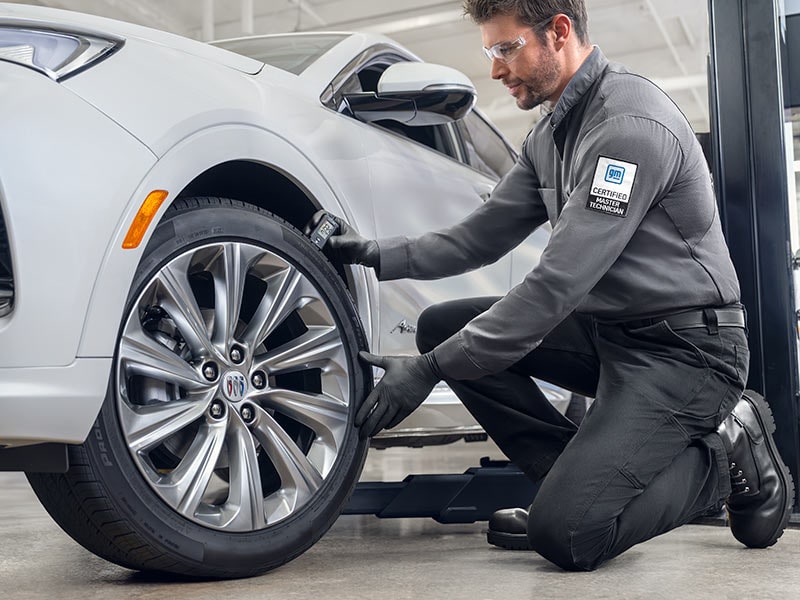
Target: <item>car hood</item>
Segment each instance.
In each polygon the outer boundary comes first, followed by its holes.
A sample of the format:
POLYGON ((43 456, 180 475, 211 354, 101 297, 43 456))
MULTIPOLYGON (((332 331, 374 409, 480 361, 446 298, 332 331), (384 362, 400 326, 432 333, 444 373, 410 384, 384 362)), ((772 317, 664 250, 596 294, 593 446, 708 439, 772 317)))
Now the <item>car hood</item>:
POLYGON ((265 66, 259 61, 246 57, 194 40, 146 27, 77 12, 42 7, 0 2, 0 25, 25 25, 67 30, 96 35, 111 35, 125 39, 133 38, 172 48, 200 58, 218 63, 248 74, 256 74, 265 66))

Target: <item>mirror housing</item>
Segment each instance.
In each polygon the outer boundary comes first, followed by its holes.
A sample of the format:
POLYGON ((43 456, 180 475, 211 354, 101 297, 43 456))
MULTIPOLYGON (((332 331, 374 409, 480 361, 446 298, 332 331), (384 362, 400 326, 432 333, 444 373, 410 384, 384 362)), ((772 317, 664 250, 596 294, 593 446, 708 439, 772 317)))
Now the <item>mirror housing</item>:
POLYGON ((401 62, 389 66, 380 77, 376 92, 345 94, 344 98, 350 110, 355 117, 365 122, 392 120, 411 126, 441 125, 462 119, 473 109, 477 98, 475 87, 466 75, 449 67, 429 63, 401 62))

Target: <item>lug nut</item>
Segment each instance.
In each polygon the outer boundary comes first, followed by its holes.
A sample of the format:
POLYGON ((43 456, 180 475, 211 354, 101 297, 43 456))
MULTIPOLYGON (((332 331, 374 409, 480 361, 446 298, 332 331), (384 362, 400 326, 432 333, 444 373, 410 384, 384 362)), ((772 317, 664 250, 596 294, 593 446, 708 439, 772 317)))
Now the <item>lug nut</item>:
POLYGON ((266 377, 264 373, 260 371, 257 372, 252 375, 252 384, 256 389, 261 390, 266 387, 266 377))
POLYGON ((224 417, 225 413, 225 404, 220 400, 216 400, 212 402, 209 411, 211 417, 218 420, 224 417))
POLYGON ((241 364, 244 359, 244 351, 238 346, 234 346, 230 352, 230 357, 233 363, 237 364, 241 364))
POLYGON ((212 382, 216 380, 218 376, 218 369, 217 365, 213 362, 207 362, 204 366, 202 371, 205 378, 210 382, 212 382))
POLYGON ((255 410, 249 405, 244 405, 241 410, 241 414, 242 418, 246 424, 251 424, 255 419, 255 410))

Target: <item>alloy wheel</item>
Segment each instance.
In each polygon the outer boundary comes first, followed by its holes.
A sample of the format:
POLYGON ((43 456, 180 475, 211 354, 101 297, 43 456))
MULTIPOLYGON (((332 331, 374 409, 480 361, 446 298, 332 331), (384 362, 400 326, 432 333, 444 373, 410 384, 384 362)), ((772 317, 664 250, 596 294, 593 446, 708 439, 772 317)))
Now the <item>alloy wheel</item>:
POLYGON ((130 310, 120 338, 117 359, 117 406, 122 432, 134 461, 150 486, 174 511, 203 526, 235 532, 258 531, 296 514, 315 495, 333 468, 346 434, 349 410, 349 368, 342 334, 319 287, 291 260, 273 251, 248 243, 232 241, 192 248, 170 259, 147 283, 130 310))

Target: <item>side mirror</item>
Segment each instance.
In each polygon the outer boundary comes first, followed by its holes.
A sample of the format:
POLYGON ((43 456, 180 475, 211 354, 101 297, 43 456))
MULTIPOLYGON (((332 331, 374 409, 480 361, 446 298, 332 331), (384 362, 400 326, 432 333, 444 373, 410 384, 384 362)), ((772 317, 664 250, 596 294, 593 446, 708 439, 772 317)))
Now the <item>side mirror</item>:
POLYGON ((370 122, 389 119, 411 126, 422 126, 446 124, 464 118, 474 107, 477 96, 475 87, 466 75, 449 67, 428 63, 402 62, 388 66, 379 80, 376 92, 345 94, 344 97, 353 115, 360 120, 370 122))

